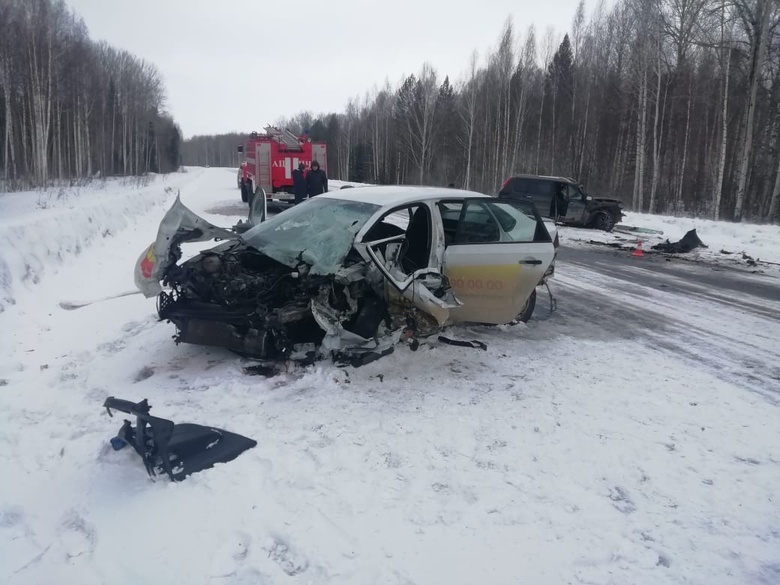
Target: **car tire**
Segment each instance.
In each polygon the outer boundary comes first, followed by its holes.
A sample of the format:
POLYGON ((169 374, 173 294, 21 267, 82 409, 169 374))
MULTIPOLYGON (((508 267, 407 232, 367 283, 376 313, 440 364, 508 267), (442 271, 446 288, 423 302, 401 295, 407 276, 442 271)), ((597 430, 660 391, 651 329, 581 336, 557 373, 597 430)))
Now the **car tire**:
POLYGON ((603 211, 598 213, 594 221, 594 228, 607 232, 609 232, 613 229, 614 225, 614 220, 611 214, 603 211))
POLYGON ((246 186, 247 185, 243 184, 241 186, 241 196, 242 202, 247 203, 248 203, 248 196, 246 186))
POLYGON ((525 306, 517 316, 516 320, 526 324, 531 317, 534 311, 536 302, 536 290, 534 290, 528 299, 525 306))

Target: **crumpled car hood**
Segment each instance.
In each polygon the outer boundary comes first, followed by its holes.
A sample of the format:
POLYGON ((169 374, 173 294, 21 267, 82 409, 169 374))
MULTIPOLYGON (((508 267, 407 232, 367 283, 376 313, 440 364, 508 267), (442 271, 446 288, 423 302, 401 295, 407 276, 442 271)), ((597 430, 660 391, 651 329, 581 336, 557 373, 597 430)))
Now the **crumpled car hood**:
POLYGON ((154 297, 163 290, 160 283, 167 269, 178 261, 180 254, 178 244, 185 242, 195 242, 211 240, 216 238, 225 239, 236 239, 240 236, 232 231, 218 227, 201 218, 183 204, 177 194, 175 202, 162 219, 155 242, 142 253, 136 264, 134 276, 136 287, 148 298, 154 297))
POLYGON ((362 202, 335 202, 326 198, 316 198, 268 219, 240 236, 243 242, 267 256, 291 268, 296 268, 302 263, 308 264, 311 274, 320 275, 333 274, 341 268, 348 253, 352 250, 355 237, 366 222, 378 209, 378 205, 362 202))

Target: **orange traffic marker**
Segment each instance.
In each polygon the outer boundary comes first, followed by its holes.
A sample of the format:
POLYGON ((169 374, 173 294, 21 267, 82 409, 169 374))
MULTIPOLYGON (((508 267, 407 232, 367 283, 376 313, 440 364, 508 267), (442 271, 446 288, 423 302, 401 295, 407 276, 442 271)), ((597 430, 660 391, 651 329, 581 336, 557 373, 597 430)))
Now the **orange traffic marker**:
POLYGON ((637 246, 632 254, 633 257, 643 257, 644 255, 642 248, 642 243, 640 240, 637 245, 637 246))

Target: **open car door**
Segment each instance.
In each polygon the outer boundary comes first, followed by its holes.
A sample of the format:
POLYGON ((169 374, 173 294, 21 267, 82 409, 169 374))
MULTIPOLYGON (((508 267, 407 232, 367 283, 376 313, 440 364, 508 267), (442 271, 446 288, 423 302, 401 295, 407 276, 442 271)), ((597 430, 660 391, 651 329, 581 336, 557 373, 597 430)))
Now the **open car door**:
POLYGON ((440 326, 450 320, 450 309, 458 307, 459 303, 447 289, 446 282, 441 273, 442 244, 440 226, 434 224, 430 206, 418 202, 388 212, 371 224, 367 224, 357 238, 356 249, 381 272, 387 284, 389 302, 401 299, 432 316, 440 326))
POLYGON ((549 234, 532 201, 499 200, 486 198, 469 198, 464 200, 442 201, 438 206, 443 222, 447 243, 444 256, 443 269, 455 295, 463 305, 451 311, 451 321, 499 324, 511 322, 520 313, 554 258, 554 248, 549 234))

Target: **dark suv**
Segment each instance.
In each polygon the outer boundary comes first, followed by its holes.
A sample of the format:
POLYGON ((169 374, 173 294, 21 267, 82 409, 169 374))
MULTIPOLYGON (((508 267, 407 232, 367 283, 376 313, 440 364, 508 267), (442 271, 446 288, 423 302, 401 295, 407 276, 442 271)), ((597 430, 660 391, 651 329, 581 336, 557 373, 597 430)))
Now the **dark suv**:
POLYGON ((542 216, 568 225, 599 229, 609 231, 623 218, 622 201, 603 198, 594 198, 588 195, 580 184, 570 178, 529 175, 517 175, 506 180, 499 193, 499 198, 514 199, 532 199, 542 216))

